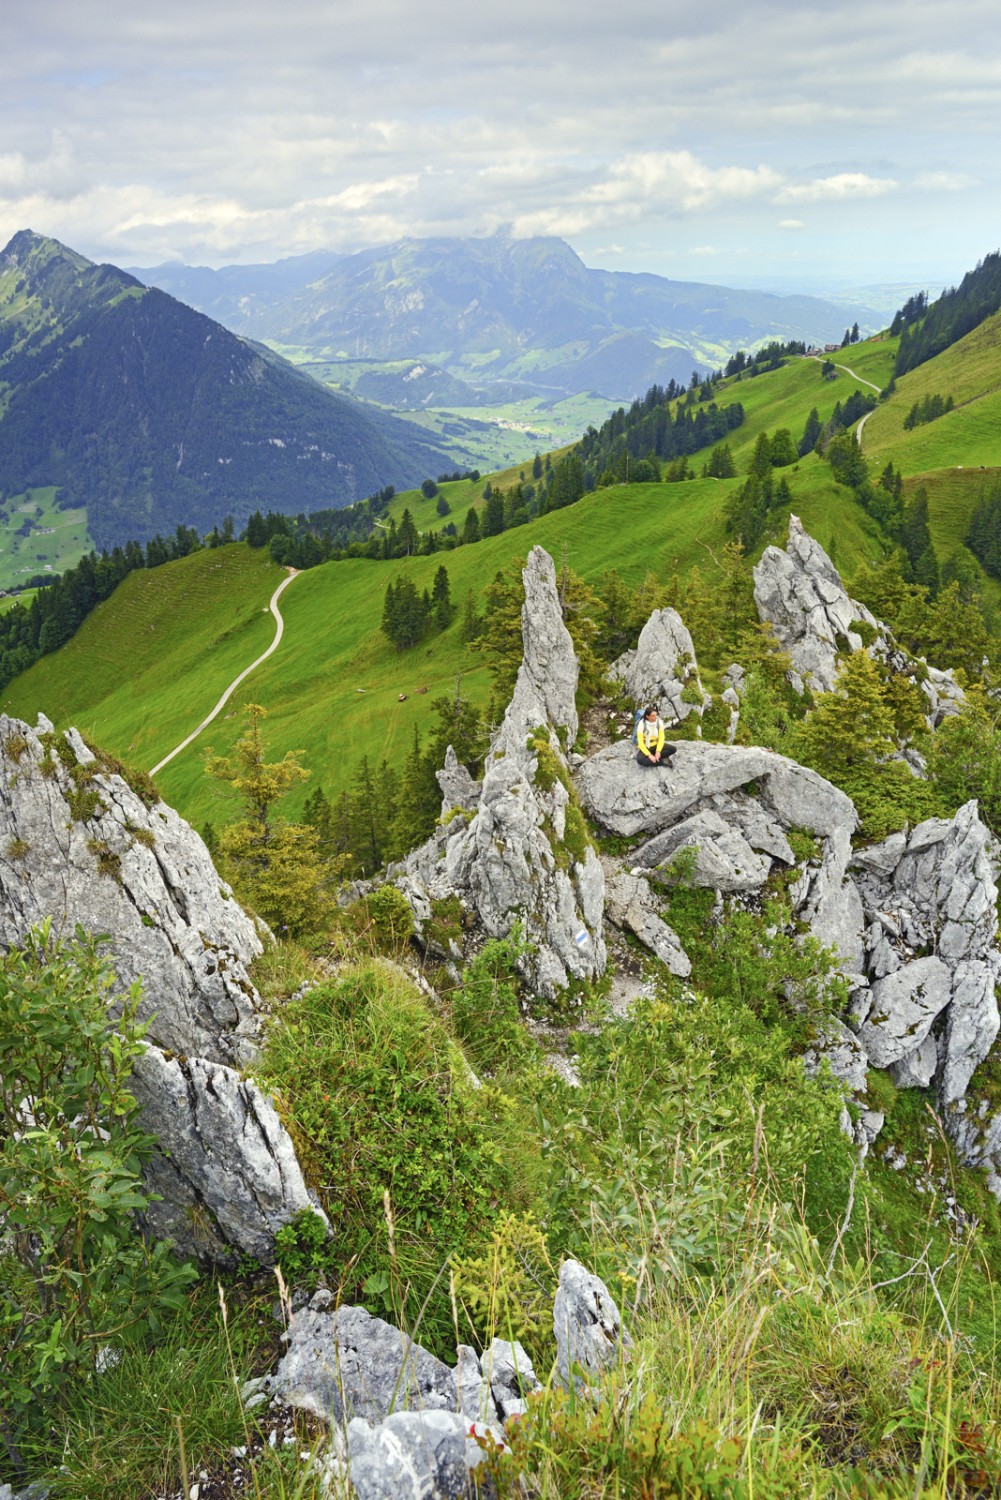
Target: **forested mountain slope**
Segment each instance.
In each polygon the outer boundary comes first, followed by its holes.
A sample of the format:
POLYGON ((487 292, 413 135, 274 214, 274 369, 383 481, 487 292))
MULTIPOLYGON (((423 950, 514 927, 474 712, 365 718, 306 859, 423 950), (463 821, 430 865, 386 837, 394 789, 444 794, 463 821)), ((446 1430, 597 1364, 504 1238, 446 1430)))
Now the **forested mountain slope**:
POLYGON ((443 464, 436 446, 384 413, 331 393, 263 348, 257 348, 158 290, 148 290, 116 267, 94 265, 54 241, 22 230, 0 255, 0 494, 7 506, 33 488, 56 486, 61 507, 86 507, 90 535, 100 548, 173 530, 180 523, 205 531, 231 513, 239 526, 258 504, 285 511, 348 503, 388 483, 411 484, 443 464))

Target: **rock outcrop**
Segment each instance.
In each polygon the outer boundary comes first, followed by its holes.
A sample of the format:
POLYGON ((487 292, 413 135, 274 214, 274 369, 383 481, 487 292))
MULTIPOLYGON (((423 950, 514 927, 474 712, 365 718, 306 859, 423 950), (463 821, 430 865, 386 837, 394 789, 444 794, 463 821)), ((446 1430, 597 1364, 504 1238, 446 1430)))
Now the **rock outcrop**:
POLYGON ((647 836, 630 851, 627 862, 633 873, 647 871, 653 880, 669 872, 683 850, 692 850, 686 878, 696 884, 730 892, 752 891, 763 887, 776 863, 791 869, 798 861, 787 836, 794 830, 817 836, 819 855, 804 868, 794 888, 794 909, 824 943, 836 945, 843 964, 854 973, 861 965, 862 911, 856 890, 845 877, 857 815, 850 799, 816 773, 768 750, 681 740, 667 768, 655 770, 639 767, 629 745, 618 743, 599 752, 578 768, 577 781, 583 805, 599 826, 623 837, 647 836))
POLYGON ((864 606, 849 597, 832 562, 819 544, 805 531, 799 518, 790 514, 788 543, 785 552, 774 546, 767 547, 753 571, 755 600, 761 620, 770 623, 780 644, 791 656, 799 692, 806 686, 816 691, 830 691, 836 682, 838 651, 844 647, 852 651, 862 649, 865 641, 852 625, 862 622, 874 635, 882 631, 880 623, 864 606))
POLYGON ((260 935, 219 877, 201 840, 171 807, 138 793, 88 748, 75 730, 57 736, 43 719, 38 730, 0 715, 0 945, 17 945, 29 927, 51 916, 54 932, 71 936, 77 922, 87 931, 108 934, 115 969, 123 988, 139 978, 144 984, 140 1018, 151 1022, 151 1037, 164 1048, 238 1064, 253 1053, 259 1024, 246 965, 264 950, 260 935))
MULTIPOLYGON (((522 1344, 495 1338, 481 1355, 461 1344, 454 1370, 422 1348, 403 1332, 359 1307, 339 1306, 329 1291, 321 1290, 293 1317, 285 1334, 286 1352, 273 1374, 247 1382, 242 1393, 248 1408, 270 1401, 273 1409, 303 1410, 331 1427, 333 1437, 346 1428, 346 1452, 333 1462, 339 1482, 348 1476, 356 1494, 366 1500, 444 1500, 469 1494, 470 1476, 483 1460, 486 1444, 505 1445, 505 1425, 525 1415, 526 1398, 541 1387, 522 1344)), ((577 1262, 567 1261, 562 1268, 553 1310, 558 1363, 564 1383, 588 1384, 596 1394, 598 1377, 612 1364, 627 1357, 632 1343, 606 1285, 577 1262)))
POLYGON ((58 736, 44 719, 37 728, 0 716, 0 946, 19 945, 30 927, 50 917, 54 935, 71 937, 77 925, 109 937, 108 954, 121 990, 141 979, 148 1048, 135 1067, 133 1085, 145 1128, 160 1139, 163 1149, 149 1167, 150 1184, 164 1199, 150 1206, 149 1226, 185 1253, 226 1259, 235 1250, 269 1261, 276 1229, 311 1204, 293 1147, 269 1100, 237 1070, 254 1056, 259 1027, 257 996, 246 965, 263 950, 261 936, 220 879, 201 838, 143 782, 133 787, 112 761, 94 755, 74 729, 58 736))
POLYGON ((671 608, 654 611, 642 629, 635 649, 622 654, 611 667, 609 675, 619 680, 637 705, 657 704, 664 720, 681 722, 693 712, 701 714, 707 701, 699 676, 692 637, 677 611, 671 608))
POLYGON ((645 874, 623 869, 614 869, 609 873, 606 868, 606 915, 612 923, 622 929, 630 931, 677 977, 686 978, 691 974, 691 961, 685 953, 678 936, 659 914, 657 896, 645 874))
POLYGON ((995 992, 1001 973, 991 835, 979 818, 976 802, 968 802, 950 819, 931 819, 855 854, 850 869, 860 892, 866 916, 865 969, 872 989, 857 996, 858 1035, 874 1065, 892 1068, 898 1084, 935 1081, 942 1102, 948 1106, 962 1100, 975 1068, 986 1058, 1000 1027, 995 992))
POLYGON ((561 1267, 553 1314, 557 1351, 557 1366, 563 1387, 568 1390, 572 1383, 579 1389, 617 1363, 627 1358, 633 1342, 623 1328, 619 1309, 604 1283, 576 1261, 568 1260, 561 1267))
POLYGON ((603 973, 606 957, 602 926, 604 883, 602 869, 577 806, 566 755, 579 729, 574 701, 579 669, 570 636, 562 619, 552 558, 536 546, 527 559, 522 624, 524 656, 511 701, 488 755, 479 796, 458 773, 453 756, 441 778, 445 798, 442 822, 433 838, 409 856, 398 880, 421 923, 430 915, 432 900, 458 895, 492 937, 504 937, 521 921, 532 948, 520 962, 527 979, 539 994, 552 998, 572 979, 591 979, 603 973))
POLYGON ((799 518, 790 514, 787 549, 768 546, 753 571, 755 601, 761 621, 769 624, 792 660, 794 689, 827 692, 835 686, 840 653, 865 649, 885 662, 893 672, 912 678, 926 699, 926 716, 931 729, 960 710, 965 696, 951 673, 915 661, 896 644, 888 627, 845 591, 840 576, 823 548, 805 531, 799 518))

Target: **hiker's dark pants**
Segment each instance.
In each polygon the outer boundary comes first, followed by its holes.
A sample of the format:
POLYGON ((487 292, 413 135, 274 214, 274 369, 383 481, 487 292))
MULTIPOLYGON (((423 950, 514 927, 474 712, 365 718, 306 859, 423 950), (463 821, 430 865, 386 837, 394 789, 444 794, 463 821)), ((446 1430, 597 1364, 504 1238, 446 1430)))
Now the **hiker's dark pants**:
POLYGON ((641 766, 654 768, 667 766, 671 756, 675 753, 673 749, 666 746, 662 750, 660 760, 655 762, 649 757, 641 751, 637 752, 636 761, 641 766))

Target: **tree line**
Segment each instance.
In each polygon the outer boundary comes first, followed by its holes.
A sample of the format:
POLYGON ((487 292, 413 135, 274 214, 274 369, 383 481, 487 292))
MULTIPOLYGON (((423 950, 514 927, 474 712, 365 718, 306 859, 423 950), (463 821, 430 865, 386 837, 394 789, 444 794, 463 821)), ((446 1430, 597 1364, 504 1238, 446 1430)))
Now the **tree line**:
POLYGON ((984 258, 973 271, 967 273, 958 287, 947 290, 931 305, 914 304, 910 318, 905 320, 902 311, 891 325, 891 333, 896 327, 900 334, 900 343, 894 369, 894 376, 900 376, 942 352, 1001 309, 1001 252, 994 252, 984 258))

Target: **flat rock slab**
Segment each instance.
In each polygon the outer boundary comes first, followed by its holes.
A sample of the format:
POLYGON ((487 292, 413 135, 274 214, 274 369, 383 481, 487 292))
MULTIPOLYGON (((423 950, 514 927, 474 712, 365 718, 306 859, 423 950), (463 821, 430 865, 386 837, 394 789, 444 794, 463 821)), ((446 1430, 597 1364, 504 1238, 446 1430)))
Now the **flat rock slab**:
POLYGON ((748 791, 758 800, 769 821, 824 837, 844 828, 851 834, 858 822, 852 800, 817 773, 765 749, 681 740, 667 768, 640 768, 630 743, 610 745, 585 761, 576 774, 576 783, 585 809, 606 831, 623 836, 652 835, 683 820, 701 804, 721 794, 748 791))

